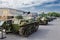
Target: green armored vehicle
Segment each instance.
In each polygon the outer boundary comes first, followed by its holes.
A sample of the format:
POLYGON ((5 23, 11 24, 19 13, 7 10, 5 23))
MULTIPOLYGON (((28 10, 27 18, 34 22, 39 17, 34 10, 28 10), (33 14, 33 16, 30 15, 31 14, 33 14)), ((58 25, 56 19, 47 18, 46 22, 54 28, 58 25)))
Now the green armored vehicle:
POLYGON ((40 25, 47 25, 48 23, 48 19, 45 17, 39 17, 41 16, 37 17, 37 21, 38 21, 40 25))
POLYGON ((12 21, 14 20, 9 20, 5 21, 5 23, 3 25, 4 29, 6 29, 6 33, 12 32, 13 33, 17 33, 22 36, 26 37, 35 32, 38 30, 39 24, 38 22, 33 20, 33 19, 26 20, 22 19, 18 19, 20 20, 16 20, 12 21))
POLYGON ((49 16, 45 17, 49 20, 47 21, 50 22, 54 20, 55 19, 57 18, 55 17, 49 16))

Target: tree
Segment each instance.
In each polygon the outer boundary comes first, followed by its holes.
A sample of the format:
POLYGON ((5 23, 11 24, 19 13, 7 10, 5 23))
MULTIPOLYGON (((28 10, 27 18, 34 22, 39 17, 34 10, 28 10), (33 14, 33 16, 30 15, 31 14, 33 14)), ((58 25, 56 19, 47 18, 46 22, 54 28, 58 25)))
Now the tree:
POLYGON ((54 12, 50 12, 49 11, 48 16, 60 17, 60 13, 54 12))

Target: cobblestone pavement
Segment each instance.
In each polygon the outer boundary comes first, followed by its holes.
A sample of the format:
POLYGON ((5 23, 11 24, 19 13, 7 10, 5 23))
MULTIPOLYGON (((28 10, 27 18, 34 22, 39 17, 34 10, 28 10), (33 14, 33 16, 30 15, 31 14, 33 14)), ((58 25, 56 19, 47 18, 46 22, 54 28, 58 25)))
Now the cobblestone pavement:
MULTIPOLYGON (((6 36, 8 37, 2 40, 60 40, 60 19, 59 18, 55 20, 51 22, 50 21, 48 25, 40 25, 38 31, 34 33, 28 37, 22 37, 18 35, 14 34, 9 34, 6 36)), ((1 39, 0 38, 0 40, 1 40, 1 39)))

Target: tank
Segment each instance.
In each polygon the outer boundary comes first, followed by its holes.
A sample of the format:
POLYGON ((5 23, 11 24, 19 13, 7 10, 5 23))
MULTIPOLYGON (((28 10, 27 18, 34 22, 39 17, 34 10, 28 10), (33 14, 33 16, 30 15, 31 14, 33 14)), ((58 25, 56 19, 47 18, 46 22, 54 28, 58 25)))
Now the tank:
POLYGON ((48 19, 45 17, 37 17, 37 21, 38 21, 40 25, 47 25, 48 23, 48 19))
POLYGON ((3 25, 4 29, 6 29, 6 33, 12 33, 10 32, 14 33, 17 33, 22 36, 27 37, 38 30, 39 24, 38 22, 31 19, 27 20, 21 19, 17 22, 17 20, 13 21, 11 20, 5 21, 3 25), (16 22, 16 23, 15 24, 15 22, 16 22))
POLYGON ((55 17, 47 16, 48 22, 50 22, 54 20, 55 19, 57 18, 55 17))

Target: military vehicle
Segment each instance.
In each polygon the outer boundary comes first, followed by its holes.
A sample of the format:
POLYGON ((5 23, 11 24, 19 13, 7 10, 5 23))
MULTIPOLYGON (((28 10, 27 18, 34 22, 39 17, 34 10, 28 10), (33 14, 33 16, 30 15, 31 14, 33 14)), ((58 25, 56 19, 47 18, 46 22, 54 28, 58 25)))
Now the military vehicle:
POLYGON ((47 25, 48 23, 48 19, 45 17, 39 17, 41 16, 37 17, 37 21, 38 21, 40 25, 47 25))
POLYGON ((54 20, 55 19, 57 18, 55 17, 48 16, 46 17, 48 20, 48 22, 50 22, 54 20))
POLYGON ((8 20, 4 22, 3 27, 4 29, 6 29, 6 33, 12 32, 12 33, 18 33, 19 35, 26 37, 37 31, 38 30, 39 24, 38 22, 31 19, 28 20, 21 19, 19 21, 18 20, 13 21, 13 20, 8 20), (18 22, 17 22, 18 21, 18 22), (15 22, 16 22, 16 23, 15 22))

